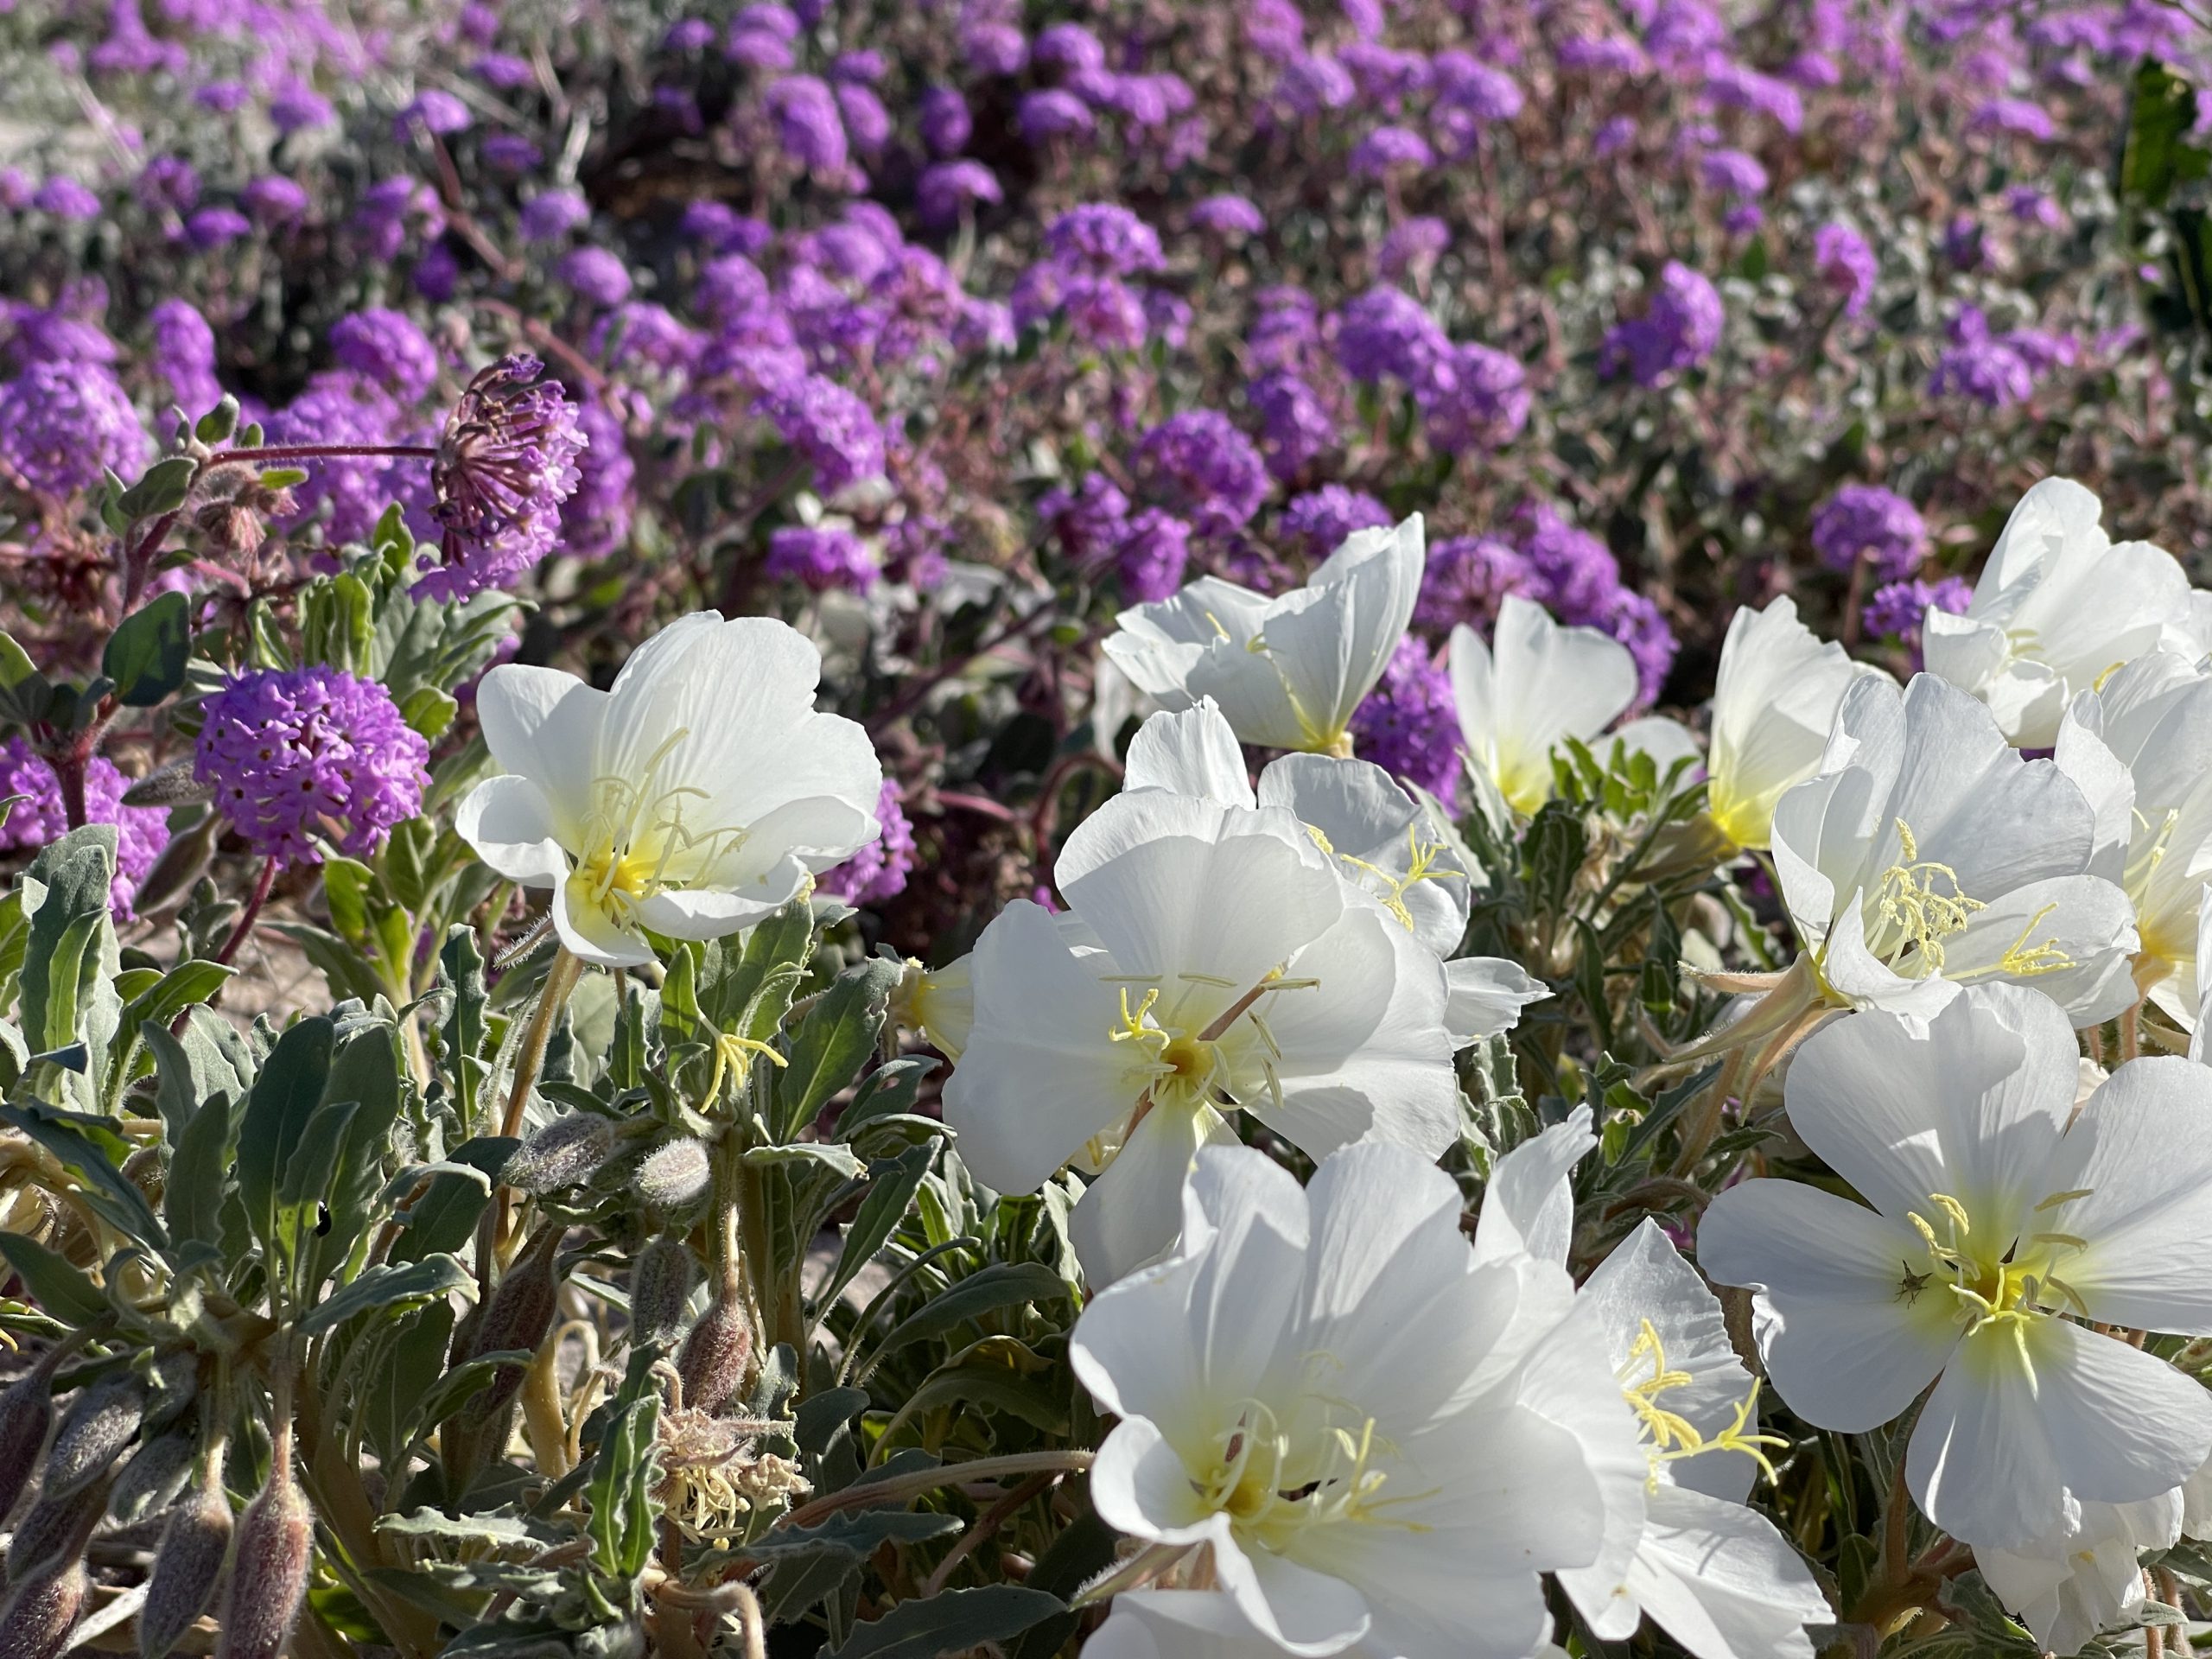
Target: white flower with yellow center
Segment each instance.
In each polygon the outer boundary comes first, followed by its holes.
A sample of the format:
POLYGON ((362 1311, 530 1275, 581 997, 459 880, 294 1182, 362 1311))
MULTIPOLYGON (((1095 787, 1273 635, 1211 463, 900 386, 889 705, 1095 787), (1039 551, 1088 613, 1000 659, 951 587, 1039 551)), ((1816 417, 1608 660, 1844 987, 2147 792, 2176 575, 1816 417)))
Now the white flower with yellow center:
POLYGON ((2028 761, 2005 742, 1986 708, 1945 682, 1921 674, 1902 692, 1885 678, 1859 678, 1845 693, 1819 775, 1784 793, 1774 813, 1772 852, 1783 902, 1831 1001, 1926 1016, 1947 1002, 1961 985, 2008 981, 2039 989, 2083 1026, 2118 1014, 2135 1000, 2128 963, 2137 942, 2131 907, 2119 887, 2093 872, 2097 817, 2080 787, 2050 760, 2028 761))
POLYGON ((1719 1193, 1699 1225, 1698 1261, 1713 1280, 1755 1290, 1754 1329, 1772 1384, 1796 1414, 1821 1428, 1865 1433, 1899 1416, 1929 1385, 1906 1453, 1906 1482, 1928 1519, 1969 1545, 2018 1550, 2079 1527, 2085 1503, 2135 1503, 2179 1486, 2212 1452, 2212 1395, 2175 1368, 2095 1326, 2205 1335, 2212 1323, 2212 1071, 2176 1057, 2121 1065, 2075 1115, 2078 1049, 2063 1014, 2032 991, 1998 985, 1967 990, 1926 1022, 1865 1012, 1834 1023, 1803 1043, 1789 1072, 1785 1105, 1796 1135, 1866 1201, 1863 1205, 1802 1182, 1754 1179, 1719 1193))
POLYGON ((1380 767, 1363 761, 1301 753, 1281 756, 1262 771, 1256 792, 1249 780, 1235 734, 1210 699, 1185 711, 1153 715, 1139 729, 1128 753, 1124 788, 1164 790, 1247 810, 1270 806, 1293 813, 1358 892, 1378 906, 1406 932, 1443 960, 1450 994, 1444 1021, 1457 1046, 1510 1029, 1525 1005, 1550 993, 1516 963, 1499 958, 1453 957, 1466 931, 1474 889, 1487 881, 1439 804, 1426 798, 1417 800, 1380 767))
POLYGON ((1331 858, 1287 810, 1234 806, 1142 788, 1112 799, 1071 835, 1056 865, 1070 918, 1017 900, 985 929, 969 963, 973 1015, 944 1101, 963 1158, 980 1179, 1004 1192, 1033 1191, 1065 1162, 1101 1173, 1073 1211, 1072 1235, 1088 1274, 1103 1286, 1173 1244, 1183 1179, 1200 1146, 1232 1138, 1225 1114, 1246 1109, 1315 1158, 1362 1138, 1396 1141, 1433 1159, 1458 1134, 1459 1092, 1444 1022, 1447 988, 1440 963, 1378 906, 1361 902, 1331 858))
POLYGON ((1530 816, 1550 798, 1554 785, 1551 754, 1567 738, 1592 742, 1632 702, 1639 683, 1634 660, 1625 647, 1594 628, 1562 626, 1541 606, 1517 595, 1508 595, 1500 607, 1491 645, 1465 625, 1454 628, 1449 645, 1449 666, 1458 716, 1469 766, 1478 788, 1491 791, 1517 814, 1530 816))
POLYGON ((2136 985, 2185 1030, 2195 1027, 2199 998, 2198 940, 2204 883, 2212 874, 2212 680, 2188 659, 2160 651, 2118 670, 2101 688, 2080 693, 2061 724, 2055 759, 2080 784, 2097 813, 2097 872, 2120 885, 2133 905, 2140 939, 2133 969, 2136 985))
POLYGON ((1731 622, 1721 651, 1712 709, 1707 813, 1736 847, 1750 850, 1769 847, 1775 807, 1783 794, 1818 771, 1842 696, 1857 678, 1882 672, 1871 665, 1853 662, 1838 643, 1823 642, 1798 620, 1795 601, 1786 596, 1775 599, 1763 610, 1739 608, 1731 622))
POLYGON ((799 894, 815 874, 841 862, 880 832, 873 813, 881 784, 880 766, 862 727, 813 708, 821 662, 816 646, 780 620, 698 613, 674 622, 633 653, 606 693, 559 671, 508 664, 491 670, 480 686, 477 707, 490 753, 505 774, 481 783, 461 804, 456 828, 489 866, 524 887, 552 888, 552 915, 562 944, 586 963, 630 967, 654 960, 645 931, 690 940, 721 937, 745 927, 799 894))
POLYGON ((1422 521, 1417 513, 1394 528, 1357 531, 1318 569, 1305 586, 1274 599, 1209 575, 1166 600, 1124 610, 1117 618, 1120 631, 1103 642, 1107 657, 1136 685, 1172 709, 1211 696, 1243 741, 1268 748, 1349 754, 1349 720, 1385 670, 1410 620, 1427 558, 1422 521))
POLYGON ((2119 667, 2164 645, 2179 648, 2195 633, 2195 616, 2187 575, 2171 555, 2150 543, 2113 543, 2101 525, 2101 503, 2093 493, 2069 480, 2050 478, 2033 486, 2014 508, 1983 570, 1966 613, 1955 616, 1931 607, 1924 620, 1923 649, 1927 670, 1987 702, 2008 741, 2027 747, 2049 747, 2055 741, 2062 715, 2075 695, 2095 685, 2119 667))
POLYGON ((1606 1464, 1637 1463, 1633 1426, 1589 1328, 1570 1319, 1573 1288, 1563 1270, 1522 1255, 1478 1266, 1460 1230, 1460 1197, 1454 1181, 1401 1147, 1364 1145, 1325 1160, 1306 1189, 1258 1152, 1226 1147, 1201 1154, 1189 1186, 1177 1255, 1098 1294, 1081 1316, 1070 1343, 1074 1370, 1103 1409, 1119 1418, 1090 1475, 1098 1515, 1144 1548, 1115 1578, 1226 1603, 1211 1618, 1186 1601, 1159 1608, 1167 1624, 1116 1638, 1246 1651, 1226 1606, 1280 1652, 1399 1659, 1522 1659, 1543 1644, 1551 1628, 1537 1574, 1594 1560, 1605 1529, 1606 1464))
MULTIPOLYGON (((1834 1618, 1809 1568, 1774 1524, 1744 1504, 1775 1440, 1757 1430, 1758 1385, 1732 1350, 1719 1302, 1655 1222, 1648 1219, 1591 1274, 1577 1296, 1577 1317, 1595 1325, 1612 1380, 1636 1421, 1639 1446, 1630 1471, 1640 1503, 1613 1485, 1605 1548, 1595 1561, 1557 1574, 1596 1635, 1611 1642, 1629 1639, 1646 1614, 1699 1659, 1812 1659, 1804 1626, 1834 1618)), ((1522 1252, 1564 1267, 1574 1223, 1569 1172, 1596 1143, 1588 1108, 1584 1107, 1500 1159, 1484 1196, 1474 1246, 1478 1261, 1522 1252)))

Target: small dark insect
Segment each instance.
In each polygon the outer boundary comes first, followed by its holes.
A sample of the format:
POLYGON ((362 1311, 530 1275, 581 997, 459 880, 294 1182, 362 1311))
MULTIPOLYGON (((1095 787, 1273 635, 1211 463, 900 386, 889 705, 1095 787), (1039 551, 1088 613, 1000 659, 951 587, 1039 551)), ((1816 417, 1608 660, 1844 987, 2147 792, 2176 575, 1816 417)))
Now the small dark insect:
POLYGON ((1910 1305, 1915 1303, 1925 1287, 1929 1276, 1928 1273, 1914 1273, 1908 1264, 1900 1263, 1904 1268, 1897 1297, 1910 1305))

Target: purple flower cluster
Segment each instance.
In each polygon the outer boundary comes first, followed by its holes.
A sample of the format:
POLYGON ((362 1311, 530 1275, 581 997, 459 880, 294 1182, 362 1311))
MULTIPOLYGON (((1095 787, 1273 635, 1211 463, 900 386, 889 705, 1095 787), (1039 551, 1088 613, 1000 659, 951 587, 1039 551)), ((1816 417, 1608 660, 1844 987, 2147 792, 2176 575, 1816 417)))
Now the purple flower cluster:
POLYGON ((817 877, 817 891, 855 905, 880 905, 897 897, 908 885, 917 849, 912 823, 903 809, 903 793, 895 779, 885 778, 874 813, 882 827, 880 835, 847 861, 817 877))
POLYGON ((435 501, 431 512, 442 530, 441 562, 424 569, 417 587, 430 598, 454 601, 487 588, 510 586, 548 555, 559 537, 563 505, 582 480, 576 461, 589 440, 558 382, 542 379, 543 365, 533 358, 518 354, 488 366, 471 381, 446 422, 430 475, 435 501))
POLYGON ((849 529, 790 525, 772 531, 763 571, 772 580, 796 582, 816 592, 840 589, 866 593, 880 574, 877 563, 860 539, 849 529))
POLYGON ((111 371, 97 362, 39 361, 0 387, 0 461, 32 489, 54 497, 67 497, 98 485, 105 468, 131 477, 148 457, 151 445, 127 394, 111 371))
POLYGON ((1451 803, 1454 800, 1461 772, 1459 753, 1461 739, 1449 673, 1425 642, 1410 635, 1401 642, 1376 687, 1355 712, 1351 723, 1356 754, 1451 803))
POLYGON ((1909 647, 1916 671, 1921 664, 1921 641, 1925 616, 1931 608, 1956 614, 1964 613, 1972 599, 1973 588, 1961 576, 1945 576, 1933 582, 1916 579, 1897 581, 1875 590, 1862 614, 1866 630, 1872 636, 1895 639, 1909 647))
MULTIPOLYGON (((137 889, 170 840, 165 808, 124 806, 121 798, 132 784, 106 757, 96 755, 88 762, 85 779, 86 822, 117 826, 117 872, 111 888, 111 910, 118 922, 131 918, 137 889)), ((50 763, 33 751, 23 736, 15 735, 0 744, 0 797, 18 796, 0 826, 0 850, 33 852, 59 839, 67 830, 67 817, 58 779, 50 763)))
POLYGON ((1879 486, 1852 484, 1840 486, 1814 512, 1810 537, 1816 553, 1827 568, 1847 574, 1865 560, 1878 582, 1895 582, 1913 574, 1927 554, 1929 540, 1925 522, 1909 501, 1879 486))
POLYGON ((1672 260, 1664 266, 1643 316, 1618 324, 1605 339, 1604 356, 1617 372, 1624 366, 1640 386, 1655 389, 1708 360, 1719 345, 1726 325, 1726 310, 1719 293, 1708 278, 1672 260))
POLYGON ((194 751, 196 776, 213 791, 215 804, 255 853, 288 863, 321 861, 319 842, 326 840, 350 855, 365 856, 381 845, 394 825, 421 813, 429 747, 405 721, 384 686, 321 664, 285 671, 252 671, 235 677, 201 702, 203 723, 194 751))

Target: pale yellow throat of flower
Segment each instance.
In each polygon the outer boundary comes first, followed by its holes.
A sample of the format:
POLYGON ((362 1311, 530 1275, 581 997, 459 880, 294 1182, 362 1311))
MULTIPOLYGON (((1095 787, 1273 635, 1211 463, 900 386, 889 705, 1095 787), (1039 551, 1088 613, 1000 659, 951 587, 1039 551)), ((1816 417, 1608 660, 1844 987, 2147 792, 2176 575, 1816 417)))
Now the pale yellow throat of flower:
MULTIPOLYGON (((1946 1296, 1953 1302, 1953 1317, 1968 1339, 1991 1332, 2011 1339, 2031 1377, 2035 1368, 2027 1335, 2037 1322, 2069 1313, 2088 1317, 2082 1298, 2057 1270, 2067 1259, 2088 1249, 2086 1240, 2050 1225, 2009 1238, 1985 1225, 1978 1235, 1966 1205, 1951 1194, 1938 1192, 1929 1195, 1934 1218, 1914 1211, 1908 1217, 1923 1242, 1925 1266, 1917 1271, 1910 1261, 1903 1262, 1896 1300, 1914 1306, 1925 1295, 1946 1296)), ((2033 1216, 2052 1224, 2066 1205, 2089 1195, 2088 1188, 2050 1193, 2034 1206, 2033 1216)))
POLYGON ((748 831, 741 826, 701 826, 689 821, 709 792, 691 785, 662 783, 661 773, 673 751, 690 735, 689 728, 678 728, 661 742, 636 780, 603 773, 592 783, 593 810, 583 824, 576 866, 569 880, 571 897, 625 929, 636 925, 638 909, 645 901, 681 883, 673 874, 679 860, 686 872, 717 862, 741 846, 748 831))

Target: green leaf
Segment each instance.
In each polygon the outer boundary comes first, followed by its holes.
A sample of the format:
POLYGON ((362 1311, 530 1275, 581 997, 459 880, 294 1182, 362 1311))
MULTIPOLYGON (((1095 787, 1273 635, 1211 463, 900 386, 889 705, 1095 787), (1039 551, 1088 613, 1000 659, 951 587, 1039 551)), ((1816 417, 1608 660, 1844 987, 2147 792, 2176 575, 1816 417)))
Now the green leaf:
POLYGON ((789 1065, 774 1077, 778 1136, 786 1141, 798 1134, 831 1097, 850 1084, 874 1050, 901 972, 899 963, 874 957, 845 969, 791 1033, 789 1065))
POLYGON ((1031 1303, 1067 1299, 1068 1285, 1051 1268, 1039 1262, 995 1263, 958 1281, 892 1329, 861 1374, 863 1379, 887 1355, 913 1343, 941 1336, 985 1313, 1031 1303))
POLYGON ((823 1659, 928 1659, 1003 1641, 1065 1610, 1058 1598, 1022 1586, 996 1585, 944 1592, 933 1597, 911 1599, 897 1605, 880 1618, 855 1626, 843 1644, 823 1652, 823 1659))
POLYGON ((82 1270, 27 1236, 0 1230, 0 1256, 19 1275, 41 1309, 66 1325, 79 1328, 111 1313, 108 1298, 82 1270))
POLYGON ((459 711, 459 702, 448 693, 435 686, 423 686, 410 694, 402 706, 402 715, 408 726, 433 743, 450 728, 459 711))
POLYGON ((158 704, 183 687, 190 654, 189 602, 183 593, 171 592, 161 594, 122 620, 108 640, 103 652, 102 672, 115 682, 114 697, 125 707, 149 708, 158 704))
POLYGON ((869 1127, 884 1119, 902 1116, 910 1112, 923 1082, 940 1064, 930 1057, 914 1056, 893 1059, 878 1067, 861 1081, 851 1103, 839 1114, 834 1131, 838 1140, 855 1141, 869 1127))
POLYGON ((280 1247, 277 1218, 281 1175, 289 1164, 321 1099, 335 1047, 335 1028, 329 1017, 315 1016, 302 1020, 283 1033, 267 1058, 247 1097, 238 1140, 235 1165, 247 1219, 264 1247, 273 1253, 280 1247))
POLYGON ((654 1544, 656 1507, 652 1497, 656 1475, 659 1401, 656 1393, 647 1392, 627 1406, 602 1437, 587 1488, 593 1563, 611 1576, 627 1580, 642 1572, 654 1544))
POLYGON ((912 1147, 896 1158, 872 1166, 868 1190, 846 1229, 836 1267, 815 1301, 817 1319, 875 1255, 906 1214, 916 1192, 933 1164, 938 1142, 930 1141, 912 1147))
POLYGON ((50 701, 51 684, 40 674, 24 650, 12 637, 0 631, 0 717, 23 725, 42 718, 50 701))
POLYGON ((2176 186, 2205 178, 2212 156, 2190 141, 2196 115, 2196 91, 2160 63, 2145 60, 2134 78, 2119 173, 2120 194, 2128 201, 2152 209, 2164 207, 2176 186))
POLYGON ((703 954, 698 999, 701 1014, 718 1030, 756 1041, 767 1041, 781 1025, 805 971, 813 940, 813 918, 809 904, 797 899, 759 922, 741 938, 727 938, 710 942, 703 954))
POLYGON ((214 408, 200 416, 194 427, 194 435, 200 442, 211 445, 221 443, 229 438, 237 427, 240 416, 240 406, 235 396, 226 393, 214 408))
POLYGON ((333 1328, 355 1314, 372 1309, 387 1309, 437 1300, 457 1291, 474 1294, 474 1277, 454 1255, 441 1253, 406 1264, 383 1263, 371 1266, 349 1284, 305 1313, 295 1324, 299 1333, 310 1337, 333 1328))
POLYGON ((440 1030, 459 1119, 464 1127, 474 1126, 478 1097, 489 1065, 482 1055, 487 996, 484 976, 484 960, 474 929, 458 923, 449 928, 440 954, 440 986, 450 1001, 440 1030))
POLYGON ((232 1095, 219 1090, 199 1104, 188 1122, 171 1138, 174 1147, 164 1189, 164 1211, 173 1235, 179 1241, 221 1242, 220 1211, 227 1192, 233 1109, 232 1095))
POLYGON ((157 1249, 166 1246, 168 1236, 138 1186, 123 1174, 121 1167, 131 1148, 102 1118, 75 1114, 61 1115, 41 1105, 0 1105, 0 1120, 23 1132, 50 1153, 79 1182, 84 1198, 109 1224, 130 1237, 157 1249))
MULTIPOLYGON (((124 492, 117 505, 128 521, 135 522, 172 512, 184 505, 198 469, 196 461, 187 456, 169 456, 154 463, 137 483, 124 492)), ((169 595, 182 600, 182 594, 169 595)))
MULTIPOLYGON (((108 906, 115 866, 117 832, 113 825, 90 825, 70 832, 41 850, 22 877, 20 886, 29 928, 19 989, 20 1022, 26 1042, 36 1054, 82 1040, 93 1063, 104 1063, 122 1007, 111 982, 120 961, 108 906)), ((98 1104, 94 1084, 63 1084, 87 1109, 98 1104)))

